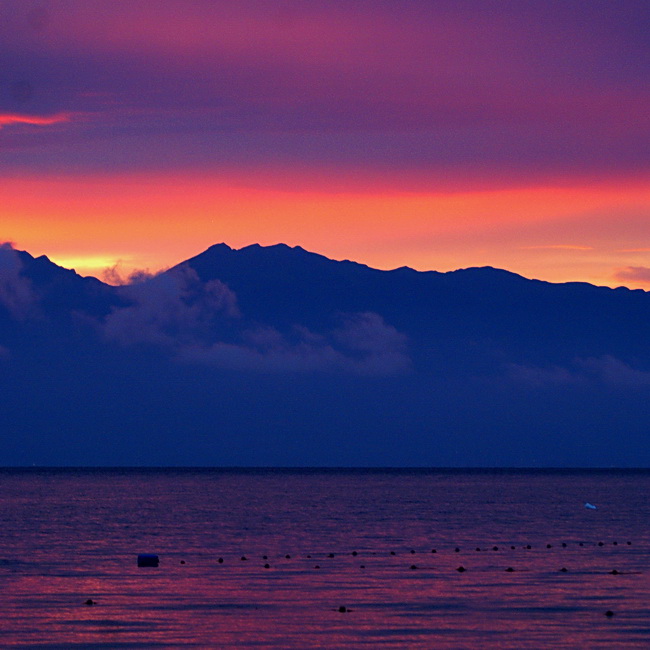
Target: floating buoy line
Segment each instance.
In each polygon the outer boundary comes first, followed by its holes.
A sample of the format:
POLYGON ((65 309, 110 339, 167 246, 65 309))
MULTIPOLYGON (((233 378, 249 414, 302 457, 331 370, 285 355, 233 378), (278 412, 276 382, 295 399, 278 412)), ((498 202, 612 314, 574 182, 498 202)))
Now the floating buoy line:
MULTIPOLYGON (((600 540, 596 542, 587 542, 583 541, 568 543, 564 541, 559 543, 531 544, 505 544, 500 546, 496 544, 471 547, 451 546, 444 548, 397 550, 392 549, 385 551, 386 557, 390 558, 393 564, 400 561, 400 556, 405 556, 411 559, 417 555, 432 555, 442 556, 446 553, 455 554, 482 552, 511 556, 513 551, 525 551, 524 556, 529 551, 549 552, 562 554, 568 549, 573 548, 586 550, 590 548, 601 549, 615 546, 618 552, 632 546, 632 541, 619 542, 618 540, 607 542, 600 540)), ((285 565, 290 561, 311 560, 316 557, 332 566, 331 560, 349 558, 361 560, 365 558, 380 558, 384 553, 380 551, 364 551, 353 550, 345 552, 314 552, 304 555, 293 553, 278 554, 274 559, 269 553, 260 556, 260 566, 266 570, 285 565)), ((161 563, 158 555, 149 553, 137 555, 137 567, 158 567, 161 563)), ((411 562, 403 566, 411 571, 430 570, 437 568, 438 561, 433 565, 415 564, 411 562)), ((615 576, 641 573, 634 571, 624 571, 610 567, 602 571, 615 576)), ((507 566, 505 562, 499 570, 509 573, 526 570, 525 566, 507 566)), ((239 564, 243 562, 255 566, 257 557, 250 554, 239 556, 239 564)), ((471 565, 457 565, 455 572, 462 573, 471 570, 471 565)), ((216 565, 228 564, 223 556, 215 560, 216 565)), ((569 573, 569 569, 565 566, 552 570, 562 573, 569 573)), ((190 567, 193 562, 182 559, 179 564, 190 567)), ((322 564, 312 564, 313 569, 320 569, 322 564)), ((366 569, 366 563, 358 565, 360 569, 366 569)))

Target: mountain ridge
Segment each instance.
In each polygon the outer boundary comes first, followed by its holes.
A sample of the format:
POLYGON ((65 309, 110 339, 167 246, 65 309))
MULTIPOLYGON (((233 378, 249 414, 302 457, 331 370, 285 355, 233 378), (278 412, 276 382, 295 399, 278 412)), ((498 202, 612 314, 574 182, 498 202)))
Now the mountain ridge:
MULTIPOLYGON (((466 274, 478 272, 494 273, 524 280, 528 282, 540 283, 555 286, 575 285, 586 286, 612 291, 626 291, 640 293, 650 293, 640 288, 632 288, 622 285, 615 287, 594 284, 584 281, 573 281, 557 282, 523 276, 519 273, 502 268, 489 265, 464 267, 448 271, 439 271, 431 269, 420 270, 404 265, 390 269, 380 269, 361 262, 347 259, 339 260, 329 258, 325 255, 308 250, 299 245, 293 246, 282 243, 263 245, 256 243, 237 248, 231 247, 223 241, 210 246, 201 252, 156 273, 156 275, 172 270, 216 251, 226 251, 230 253, 247 253, 251 251, 294 251, 329 263, 347 265, 363 268, 382 274, 407 272, 424 276, 452 276, 456 274, 466 274)), ((29 262, 46 263, 49 268, 56 267, 92 282, 110 286, 120 286, 107 283, 92 275, 81 275, 73 268, 66 267, 53 261, 45 254, 35 257, 27 251, 17 249, 13 249, 22 258, 29 262)))
POLYGON ((0 452, 0 465, 117 465, 388 466, 650 466, 647 404, 650 399, 650 297, 643 291, 592 286, 586 283, 548 283, 487 266, 442 273, 399 268, 386 271, 349 261, 336 261, 298 247, 256 245, 237 250, 218 243, 166 271, 117 287, 57 266, 47 258, 0 246, 0 410, 4 414, 6 438, 0 452))
POLYGON ((291 246, 282 242, 265 246, 258 243, 247 245, 238 249, 230 246, 224 242, 211 245, 200 253, 170 267, 171 269, 206 255, 212 252, 224 250, 231 253, 245 253, 251 251, 267 250, 286 251, 294 251, 329 262, 339 264, 347 264, 365 268, 384 274, 406 271, 421 275, 444 276, 480 271, 493 272, 500 274, 506 274, 511 277, 516 277, 531 282, 537 282, 552 285, 582 285, 614 291, 619 290, 647 293, 649 292, 639 288, 630 288, 623 285, 612 287, 597 285, 584 281, 577 281, 555 282, 534 278, 529 278, 513 271, 489 265, 464 267, 444 272, 431 269, 423 270, 415 269, 406 265, 390 269, 379 269, 364 263, 348 259, 336 260, 319 253, 308 250, 299 245, 291 246))

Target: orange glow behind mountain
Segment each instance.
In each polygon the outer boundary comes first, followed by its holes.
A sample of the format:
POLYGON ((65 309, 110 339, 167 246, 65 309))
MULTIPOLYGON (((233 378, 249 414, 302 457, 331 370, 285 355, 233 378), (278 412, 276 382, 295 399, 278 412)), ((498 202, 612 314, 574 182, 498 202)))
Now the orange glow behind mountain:
POLYGON ((100 276, 105 269, 116 265, 123 274, 142 267, 153 271, 168 267, 222 240, 235 248, 253 243, 298 245, 336 259, 352 259, 384 270, 405 265, 421 270, 451 270, 463 267, 489 265, 556 282, 579 280, 605 285, 650 286, 643 278, 634 278, 633 268, 643 265, 650 255, 650 230, 643 208, 650 203, 650 189, 644 184, 516 188, 499 190, 440 192, 383 190, 368 184, 335 192, 313 184, 294 191, 255 179, 228 179, 199 175, 134 175, 122 176, 13 178, 0 188, 0 237, 33 254, 45 254, 63 266, 75 268, 79 273, 100 276), (639 244, 639 230, 646 236, 647 247, 639 244), (629 230, 620 226, 628 221, 629 230))

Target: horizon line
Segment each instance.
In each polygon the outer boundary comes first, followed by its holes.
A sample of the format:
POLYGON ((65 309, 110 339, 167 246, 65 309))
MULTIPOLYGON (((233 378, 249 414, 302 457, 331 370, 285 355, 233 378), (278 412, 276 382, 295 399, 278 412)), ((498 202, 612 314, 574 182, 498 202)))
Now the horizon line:
POLYGON ((54 470, 69 471, 90 471, 94 470, 111 471, 159 471, 176 470, 189 471, 284 471, 327 472, 350 471, 383 472, 452 472, 456 471, 477 472, 607 472, 612 471, 637 472, 650 472, 650 467, 630 466, 518 466, 356 466, 284 466, 248 465, 244 466, 234 465, 215 466, 209 465, 105 465, 9 465, 0 467, 0 472, 9 470, 48 471, 54 470))

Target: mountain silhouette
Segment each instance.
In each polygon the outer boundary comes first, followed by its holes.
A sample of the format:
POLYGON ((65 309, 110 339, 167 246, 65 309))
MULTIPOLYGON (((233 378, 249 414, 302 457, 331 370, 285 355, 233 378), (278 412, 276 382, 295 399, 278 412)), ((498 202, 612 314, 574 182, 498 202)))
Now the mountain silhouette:
POLYGON ((384 272, 352 261, 335 261, 298 247, 253 245, 237 250, 220 243, 166 271, 117 288, 4 245, 0 249, 0 371, 4 380, 0 400, 6 442, 0 452, 2 465, 265 465, 406 466, 646 466, 650 460, 647 401, 650 391, 650 295, 643 291, 597 287, 584 283, 551 284, 489 267, 442 273, 401 268, 384 272))
MULTIPOLYGON (((611 355, 623 361, 650 368, 650 345, 645 333, 650 322, 650 296, 641 290, 612 289, 581 283, 553 284, 524 278, 511 272, 489 267, 465 269, 447 273, 420 272, 404 267, 390 271, 381 271, 350 261, 338 262, 297 247, 291 248, 283 244, 266 247, 254 245, 238 250, 219 244, 182 264, 195 270, 203 282, 220 279, 234 291, 244 313, 263 322, 285 327, 297 323, 319 328, 339 312, 375 312, 408 336, 416 345, 450 349, 469 360, 479 355, 495 354, 514 362, 565 363, 577 357, 611 355)), ((431 349, 420 349, 417 354, 427 356, 431 349)))

